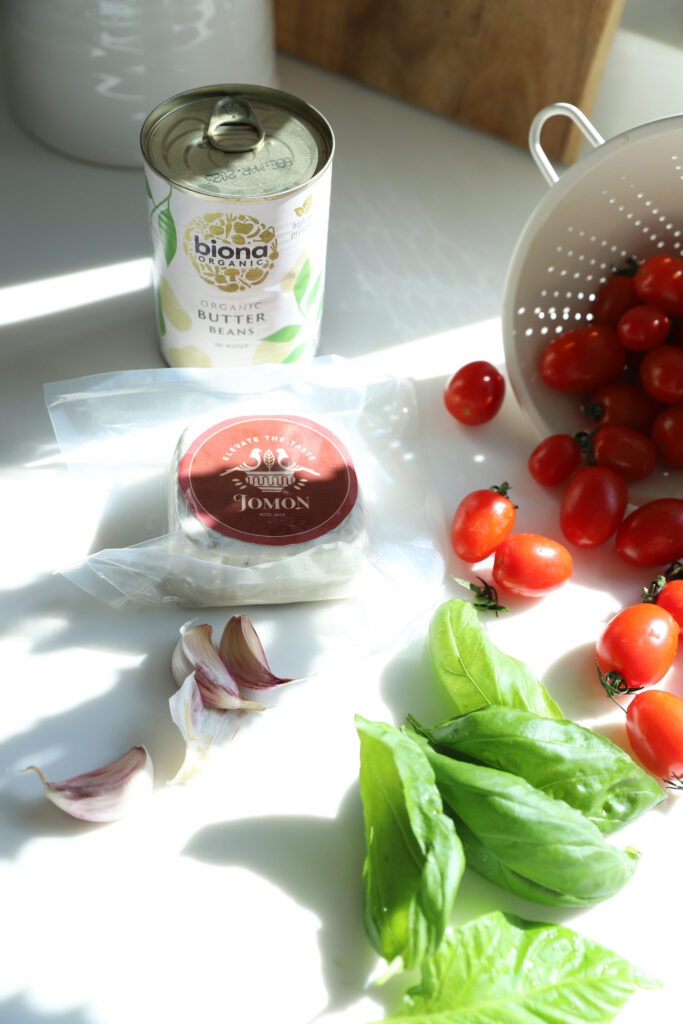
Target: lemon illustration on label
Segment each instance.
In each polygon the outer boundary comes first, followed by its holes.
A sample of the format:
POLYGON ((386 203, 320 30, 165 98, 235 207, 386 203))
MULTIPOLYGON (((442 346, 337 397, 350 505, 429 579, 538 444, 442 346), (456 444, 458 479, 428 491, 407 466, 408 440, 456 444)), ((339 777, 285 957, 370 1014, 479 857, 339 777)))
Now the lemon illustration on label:
POLYGON ((161 308, 165 317, 171 325, 180 331, 186 331, 192 328, 192 321, 190 315, 185 311, 181 305, 167 280, 162 276, 160 279, 160 298, 161 308))
POLYGON ((189 345, 181 347, 172 347, 169 349, 168 360, 171 366, 176 367, 203 367, 208 368, 213 365, 209 355, 196 346, 189 345))

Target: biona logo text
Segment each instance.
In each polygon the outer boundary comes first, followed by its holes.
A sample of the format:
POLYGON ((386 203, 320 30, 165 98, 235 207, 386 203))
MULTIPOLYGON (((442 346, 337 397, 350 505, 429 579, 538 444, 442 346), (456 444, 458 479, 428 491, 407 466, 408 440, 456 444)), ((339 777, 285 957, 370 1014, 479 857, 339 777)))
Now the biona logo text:
POLYGON ((223 291, 231 293, 242 291, 260 284, 267 278, 278 257, 277 239, 273 228, 248 215, 218 212, 210 213, 194 218, 186 228, 183 241, 184 250, 202 280, 223 291))

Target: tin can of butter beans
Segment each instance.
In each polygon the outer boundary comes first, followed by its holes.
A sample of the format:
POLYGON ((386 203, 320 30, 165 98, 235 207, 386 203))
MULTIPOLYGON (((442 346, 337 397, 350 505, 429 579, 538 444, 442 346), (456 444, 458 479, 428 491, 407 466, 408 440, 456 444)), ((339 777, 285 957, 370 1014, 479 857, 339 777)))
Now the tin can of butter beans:
POLYGON ((334 137, 328 121, 313 107, 295 96, 271 88, 246 85, 221 85, 198 88, 169 98, 150 113, 142 126, 141 139, 153 250, 154 287, 162 357, 172 366, 233 367, 275 362, 288 363, 310 359, 317 350, 322 312, 334 137))

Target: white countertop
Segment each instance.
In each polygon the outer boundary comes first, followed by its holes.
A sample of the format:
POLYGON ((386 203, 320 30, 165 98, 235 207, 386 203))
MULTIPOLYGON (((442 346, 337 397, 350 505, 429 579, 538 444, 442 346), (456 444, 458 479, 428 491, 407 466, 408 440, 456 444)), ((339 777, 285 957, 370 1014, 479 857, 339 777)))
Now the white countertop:
MULTIPOLYGON (((377 965, 360 920, 360 869, 363 851, 353 714, 399 722, 409 710, 431 721, 449 712, 429 672, 424 640, 430 614, 444 597, 465 594, 447 581, 400 641, 357 664, 352 654, 280 696, 268 719, 237 737, 225 759, 185 788, 164 788, 182 760, 182 742, 167 713, 172 648, 187 611, 176 607, 112 610, 91 600, 54 571, 89 551, 97 524, 83 521, 57 448, 42 396, 42 383, 115 369, 160 367, 149 275, 145 195, 139 172, 85 165, 52 152, 24 133, 0 110, 3 244, 0 250, 1 482, 5 538, 0 593, 4 707, 0 720, 0 765, 10 771, 34 762, 57 780, 107 762, 138 742, 150 748, 159 782, 148 816, 105 827, 78 824, 45 801, 35 775, 0 774, 2 931, 0 942, 0 1020, 9 1024, 179 1024, 186 1021, 368 1024, 402 984, 375 991, 367 982, 377 965)), ((527 152, 295 60, 279 58, 280 86, 318 105, 332 123, 337 140, 321 354, 334 353, 415 380, 424 454, 448 518, 466 491, 508 478, 514 488, 519 528, 558 535, 556 498, 535 486, 524 466, 534 438, 510 391, 495 421, 469 432, 448 417, 441 400, 446 377, 474 357, 504 364, 499 315, 507 267, 517 236, 546 188, 527 152)), ((563 912, 523 903, 466 873, 453 921, 464 922, 495 906, 539 919, 560 920, 614 949, 665 982, 663 990, 636 995, 619 1016, 619 1024, 680 1024, 681 986, 678 945, 683 807, 674 797, 616 837, 644 853, 635 877, 618 897, 589 910, 563 912)), ((602 551, 576 554, 574 579, 542 602, 512 601, 513 615, 489 622, 491 636, 504 650, 528 661, 569 716, 623 739, 623 723, 592 679, 592 648, 604 621, 637 595, 641 577, 602 551)), ((592 119, 603 136, 683 109, 682 51, 619 31, 592 119)), ((253 620, 271 632, 279 611, 265 608, 253 620)), ((272 661, 297 656, 280 637, 272 661)), ((377 637, 385 626, 381 607, 367 629, 377 637)), ((202 618, 220 628, 226 613, 213 608, 202 618)), ((672 686, 683 692, 681 653, 672 686)))

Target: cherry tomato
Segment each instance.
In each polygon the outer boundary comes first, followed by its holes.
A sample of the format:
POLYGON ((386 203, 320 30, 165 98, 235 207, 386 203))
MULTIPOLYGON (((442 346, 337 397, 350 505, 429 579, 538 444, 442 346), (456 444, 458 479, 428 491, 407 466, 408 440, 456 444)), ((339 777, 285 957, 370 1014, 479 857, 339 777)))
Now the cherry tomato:
POLYGON ((671 404, 683 403, 683 349, 673 345, 666 344, 658 347, 645 354, 640 364, 639 372, 641 384, 648 394, 662 403, 671 404))
POLYGON ((530 597, 540 597, 562 585, 570 578, 573 570, 573 563, 569 551, 562 545, 553 540, 540 535, 529 533, 512 533, 497 549, 494 556, 493 577, 496 583, 504 589, 514 594, 530 597))
POLYGON ((683 698, 664 690, 649 690, 635 695, 629 704, 626 714, 626 733, 634 754, 648 771, 665 781, 679 780, 683 772, 683 698))
POLYGON ((618 338, 623 346, 630 350, 642 352, 656 347, 664 342, 668 336, 671 329, 671 321, 666 313, 654 306, 643 304, 632 307, 620 319, 617 326, 618 338))
POLYGON ((648 433, 656 417, 662 406, 638 384, 627 381, 616 381, 594 392, 586 403, 580 409, 595 422, 596 426, 600 427, 615 423, 630 427, 643 433, 648 433))
POLYGON ((506 495, 509 486, 505 483, 496 488, 476 490, 466 495, 457 507, 451 526, 451 544, 456 555, 464 561, 474 563, 486 558, 494 552, 498 546, 512 531, 516 515, 515 506, 506 495))
POLYGON ((683 467, 683 404, 666 406, 656 418, 652 426, 650 435, 661 460, 667 467, 679 469, 683 467))
POLYGON ((675 256, 663 254, 656 254, 646 259, 637 270, 635 277, 635 290, 642 302, 658 306, 670 315, 679 316, 683 315, 683 260, 675 256))
POLYGON ((600 286, 592 306, 593 322, 616 328, 618 322, 624 313, 640 301, 635 291, 635 285, 634 276, 627 273, 615 273, 600 286))
POLYGON ((505 380, 497 368, 487 361, 473 361, 463 366, 452 376, 445 389, 444 400, 449 413, 462 423, 473 425, 478 425, 490 421, 500 409, 505 394, 505 380))
POLYGON ((546 437, 535 447, 528 459, 528 467, 531 474, 539 483, 545 486, 553 486, 566 480, 577 467, 581 457, 581 450, 579 444, 570 434, 557 434, 546 437))
POLYGON ((628 502, 628 489, 624 478, 608 467, 586 466, 579 469, 571 478, 565 488, 560 507, 560 527, 565 538, 571 543, 579 547, 596 547, 603 544, 614 534, 622 519, 628 502))
POLYGON ((639 566, 652 566, 665 565, 683 559, 683 499, 675 498, 660 498, 639 506, 624 519, 617 530, 616 539, 616 549, 620 556, 630 563, 639 566))
POLYGON ((660 607, 668 611, 676 621, 680 627, 683 627, 683 579, 675 579, 666 582, 657 597, 655 603, 660 607))
POLYGON ((617 378, 625 367, 626 355, 614 329, 601 324, 587 324, 560 334, 547 345, 541 354, 540 373, 547 386, 564 393, 587 394, 617 378))
POLYGON ((679 626, 669 612, 653 604, 641 603, 622 609, 607 625, 598 639, 596 646, 596 657, 603 684, 615 693, 654 685, 664 677, 672 665, 678 646, 679 626))
POLYGON ((613 424, 601 428, 592 436, 591 443, 593 455, 596 465, 608 467, 619 473, 626 481, 636 481, 649 476, 653 471, 657 462, 657 450, 653 441, 646 435, 623 425, 613 424))

